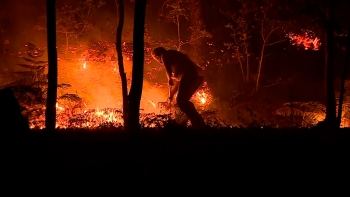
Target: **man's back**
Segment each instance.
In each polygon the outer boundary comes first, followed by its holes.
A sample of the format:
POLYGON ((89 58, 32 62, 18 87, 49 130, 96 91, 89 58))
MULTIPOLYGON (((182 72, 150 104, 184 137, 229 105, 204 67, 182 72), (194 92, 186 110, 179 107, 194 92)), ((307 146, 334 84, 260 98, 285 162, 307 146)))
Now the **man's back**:
POLYGON ((196 74, 199 67, 186 55, 178 51, 174 50, 168 50, 163 53, 162 58, 164 65, 168 66, 170 65, 174 74, 175 77, 185 74, 196 74))

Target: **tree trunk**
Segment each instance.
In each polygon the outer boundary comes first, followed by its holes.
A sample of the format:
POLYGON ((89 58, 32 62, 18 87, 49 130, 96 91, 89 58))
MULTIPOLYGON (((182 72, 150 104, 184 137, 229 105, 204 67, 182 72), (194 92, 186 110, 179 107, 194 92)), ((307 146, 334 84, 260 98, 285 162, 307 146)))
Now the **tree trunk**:
POLYGON ((118 63, 120 78, 121 78, 122 88, 123 109, 123 115, 124 127, 127 131, 127 127, 129 108, 129 104, 127 88, 127 81, 126 74, 124 70, 123 58, 122 51, 122 35, 124 23, 124 0, 118 0, 118 6, 119 20, 116 35, 116 49, 118 57, 118 63))
POLYGON ((56 0, 47 0, 46 3, 47 9, 46 7, 47 17, 47 37, 48 59, 48 84, 47 103, 45 116, 45 126, 48 131, 54 131, 56 124, 56 111, 57 89, 57 80, 58 75, 57 60, 56 37, 56 12, 55 7, 56 0))
POLYGON ((242 59, 241 56, 242 53, 241 53, 239 45, 240 45, 238 41, 237 42, 236 34, 234 34, 233 37, 236 45, 235 47, 235 51, 237 55, 238 60, 240 67, 243 79, 244 84, 246 81, 247 79, 248 81, 248 71, 249 73, 248 64, 248 60, 246 61, 247 63, 247 76, 245 76, 244 72, 242 59))
POLYGON ((144 34, 145 16, 147 0, 135 0, 134 17, 134 22, 133 45, 133 58, 132 77, 132 81, 130 90, 129 95, 129 108, 128 127, 130 131, 136 131, 140 129, 139 117, 140 103, 141 98, 142 94, 143 81, 144 63, 144 34))
POLYGON ((341 123, 342 113, 342 105, 344 96, 345 88, 345 82, 347 74, 347 70, 350 62, 350 27, 348 30, 347 36, 346 53, 344 66, 342 76, 341 83, 341 87, 339 99, 338 111, 337 122, 337 127, 340 127, 341 123))
POLYGON ((258 70, 256 82, 256 86, 255 91, 257 92, 259 88, 259 84, 261 72, 262 67, 263 63, 264 54, 265 50, 266 42, 264 39, 261 51, 261 53, 260 57, 258 70))
POLYGON ((325 33, 325 85, 327 101, 326 116, 324 122, 325 122, 327 126, 334 127, 336 123, 336 105, 335 94, 333 84, 333 71, 334 49, 334 16, 333 1, 329 0, 327 7, 327 25, 325 33))

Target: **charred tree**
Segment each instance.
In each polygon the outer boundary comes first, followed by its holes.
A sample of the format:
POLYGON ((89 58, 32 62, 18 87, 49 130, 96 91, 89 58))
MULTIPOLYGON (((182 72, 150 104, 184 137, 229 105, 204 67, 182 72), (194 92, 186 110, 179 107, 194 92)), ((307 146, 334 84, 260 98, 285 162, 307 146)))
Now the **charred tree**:
POLYGON ((335 23, 334 18, 334 2, 331 0, 327 1, 326 14, 326 18, 325 43, 325 88, 327 100, 326 116, 324 122, 328 126, 332 128, 335 126, 336 122, 336 104, 335 93, 333 85, 334 78, 333 74, 334 67, 333 63, 334 59, 334 27, 335 23))
POLYGON ((337 120, 337 125, 335 125, 339 128, 341 124, 342 114, 342 108, 344 96, 345 90, 345 82, 347 74, 349 64, 350 64, 350 28, 348 28, 347 38, 346 49, 345 61, 342 75, 341 82, 341 87, 339 99, 338 111, 337 120))
POLYGON ((134 14, 134 21, 133 44, 133 58, 132 77, 132 81, 128 98, 129 100, 129 106, 128 129, 131 131, 136 131, 140 129, 139 117, 140 113, 139 114, 140 106, 140 102, 142 94, 144 65, 144 34, 145 16, 147 0, 139 0, 135 1, 134 14))
POLYGON ((46 116, 45 123, 46 129, 49 131, 54 131, 56 123, 56 111, 57 89, 58 74, 57 61, 56 36, 56 0, 46 0, 47 24, 47 37, 48 59, 48 84, 47 103, 45 115, 46 116))
POLYGON ((128 129, 127 126, 129 110, 129 104, 127 88, 127 81, 126 74, 124 70, 123 56, 122 53, 122 35, 124 24, 124 0, 118 0, 118 4, 116 1, 116 4, 118 8, 118 12, 119 18, 117 30, 116 35, 116 49, 118 57, 118 63, 120 78, 121 78, 122 88, 123 109, 123 117, 124 125, 125 129, 128 129))

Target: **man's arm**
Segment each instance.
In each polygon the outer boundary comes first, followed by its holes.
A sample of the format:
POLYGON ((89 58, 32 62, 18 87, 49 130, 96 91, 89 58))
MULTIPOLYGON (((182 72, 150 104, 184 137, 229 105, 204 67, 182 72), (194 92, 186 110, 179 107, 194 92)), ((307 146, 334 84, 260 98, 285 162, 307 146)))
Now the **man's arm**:
POLYGON ((171 77, 172 77, 172 70, 171 65, 168 61, 164 61, 163 54, 162 57, 162 61, 165 67, 166 71, 166 75, 170 86, 173 86, 174 84, 171 77))
POLYGON ((177 81, 175 81, 174 86, 172 86, 170 91, 169 94, 169 100, 172 101, 174 96, 178 91, 179 87, 179 82, 177 81))

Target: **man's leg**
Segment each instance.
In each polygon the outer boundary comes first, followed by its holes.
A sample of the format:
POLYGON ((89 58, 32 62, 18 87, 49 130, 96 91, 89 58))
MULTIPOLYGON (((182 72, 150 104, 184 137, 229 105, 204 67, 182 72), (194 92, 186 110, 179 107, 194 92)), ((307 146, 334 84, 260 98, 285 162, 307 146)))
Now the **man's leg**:
POLYGON ((177 97, 177 103, 179 108, 187 115, 191 122, 194 128, 195 127, 201 127, 206 126, 202 117, 197 111, 195 108, 194 104, 190 101, 190 99, 202 82, 204 78, 195 76, 184 75, 181 80, 179 85, 179 89, 177 97))

